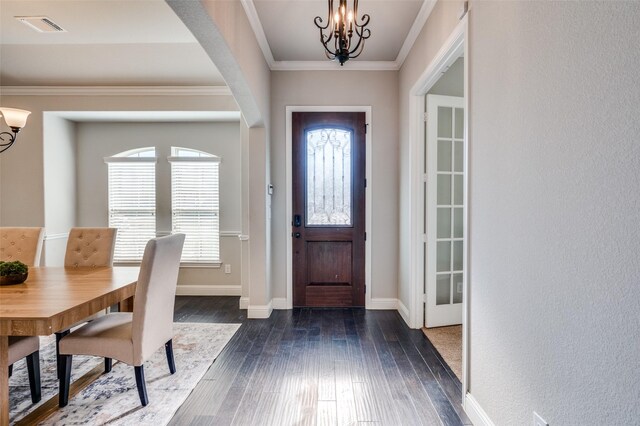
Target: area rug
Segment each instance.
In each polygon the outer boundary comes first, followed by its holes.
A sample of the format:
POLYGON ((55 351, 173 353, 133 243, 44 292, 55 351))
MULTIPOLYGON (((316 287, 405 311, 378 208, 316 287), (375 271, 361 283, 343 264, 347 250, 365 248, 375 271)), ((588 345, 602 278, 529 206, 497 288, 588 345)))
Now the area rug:
MULTIPOLYGON (((149 403, 146 407, 141 407, 137 391, 133 367, 115 361, 111 372, 101 376, 69 401, 68 406, 57 411, 41 424, 50 425, 166 425, 197 384, 240 326, 235 324, 175 323, 173 345, 177 371, 173 376, 169 372, 164 347, 160 348, 144 365, 149 403)), ((42 387, 42 401, 35 406, 31 403, 26 364, 24 360, 16 362, 10 382, 10 418, 12 423, 20 420, 40 405, 58 393, 58 383, 56 377, 55 344, 53 337, 41 338, 40 358, 42 387)), ((98 365, 103 365, 103 358, 73 356, 72 381, 80 377, 98 365)))
POLYGON ((425 328, 423 326, 422 330, 441 356, 457 377, 461 382, 462 372, 462 326, 447 326, 449 327, 425 328))

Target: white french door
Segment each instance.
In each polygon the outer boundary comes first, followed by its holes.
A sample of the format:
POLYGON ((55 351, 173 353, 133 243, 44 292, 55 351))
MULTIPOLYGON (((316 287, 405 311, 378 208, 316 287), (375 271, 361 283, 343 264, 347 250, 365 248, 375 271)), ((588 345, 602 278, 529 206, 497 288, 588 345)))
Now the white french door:
POLYGON ((464 209, 464 176, 465 172, 464 155, 464 98, 438 95, 426 95, 427 122, 426 129, 426 145, 425 178, 426 182, 425 213, 426 217, 425 278, 425 324, 426 328, 462 324, 463 279, 464 273, 463 252, 465 233, 463 225, 464 209))

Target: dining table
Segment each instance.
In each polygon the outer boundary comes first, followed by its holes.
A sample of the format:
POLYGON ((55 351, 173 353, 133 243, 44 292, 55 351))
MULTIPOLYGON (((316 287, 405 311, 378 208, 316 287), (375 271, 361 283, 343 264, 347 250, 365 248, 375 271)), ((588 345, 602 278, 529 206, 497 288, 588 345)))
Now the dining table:
MULTIPOLYGON (((54 267, 29 267, 27 280, 20 284, 0 286, 0 426, 9 426, 8 336, 46 336, 63 331, 82 320, 115 304, 119 304, 121 311, 133 312, 133 300, 140 267, 117 266, 119 267, 82 267, 76 268, 54 267)), ((47 405, 50 407, 57 407, 57 400, 47 405)))

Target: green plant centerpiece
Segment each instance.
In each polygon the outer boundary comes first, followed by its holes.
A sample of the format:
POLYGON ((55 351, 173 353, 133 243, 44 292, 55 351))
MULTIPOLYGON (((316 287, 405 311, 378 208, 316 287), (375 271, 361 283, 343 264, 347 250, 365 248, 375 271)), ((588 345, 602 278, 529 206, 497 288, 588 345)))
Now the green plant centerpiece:
POLYGON ((10 262, 0 261, 0 285, 6 285, 23 283, 27 279, 28 275, 28 266, 20 261, 16 261, 10 262))

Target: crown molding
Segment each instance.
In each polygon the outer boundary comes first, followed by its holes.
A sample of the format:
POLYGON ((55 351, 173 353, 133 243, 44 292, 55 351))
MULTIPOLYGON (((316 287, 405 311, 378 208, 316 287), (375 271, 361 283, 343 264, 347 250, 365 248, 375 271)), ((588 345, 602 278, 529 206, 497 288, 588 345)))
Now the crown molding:
POLYGON ((241 0, 241 3, 244 9, 250 24, 256 37, 258 43, 262 51, 264 57, 270 69, 272 69, 275 61, 271 49, 269 45, 256 9, 253 0, 241 0))
POLYGON ((339 71, 395 71, 399 69, 397 62, 393 61, 348 61, 346 66, 341 66, 335 61, 275 61, 272 67, 272 71, 339 71))
POLYGON ((395 71, 400 69, 423 28, 435 5, 437 0, 424 0, 420 9, 406 37, 395 61, 352 61, 345 67, 340 67, 333 61, 276 61, 271 50, 253 0, 240 0, 267 64, 272 71, 324 71, 328 70, 375 71, 395 71))
POLYGON ((437 1, 435 0, 424 0, 420 10, 411 28, 395 61, 398 65, 398 69, 401 68, 408 55, 432 11, 437 1))
POLYGON ((4 96, 231 96, 232 94, 230 90, 227 86, 0 86, 0 94, 4 96))

